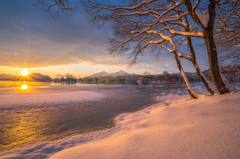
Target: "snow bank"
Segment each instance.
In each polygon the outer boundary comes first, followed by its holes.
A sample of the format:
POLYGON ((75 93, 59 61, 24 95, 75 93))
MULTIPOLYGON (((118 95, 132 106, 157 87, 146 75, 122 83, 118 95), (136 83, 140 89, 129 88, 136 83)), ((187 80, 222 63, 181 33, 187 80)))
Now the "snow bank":
POLYGON ((139 112, 131 114, 125 114, 120 116, 116 119, 117 123, 118 131, 111 135, 103 139, 93 141, 61 151, 51 157, 51 159, 72 158, 127 158, 184 158, 238 158, 240 155, 240 120, 239 93, 234 94, 218 95, 212 97, 206 96, 197 100, 191 100, 179 102, 174 102, 167 107, 161 104, 156 107, 149 108, 139 112))
POLYGON ((33 94, 4 94, 0 95, 0 108, 7 107, 15 107, 21 105, 39 104, 42 103, 59 103, 72 101, 91 100, 107 97, 109 95, 98 92, 90 91, 77 91, 75 92, 67 92, 53 93, 33 94))

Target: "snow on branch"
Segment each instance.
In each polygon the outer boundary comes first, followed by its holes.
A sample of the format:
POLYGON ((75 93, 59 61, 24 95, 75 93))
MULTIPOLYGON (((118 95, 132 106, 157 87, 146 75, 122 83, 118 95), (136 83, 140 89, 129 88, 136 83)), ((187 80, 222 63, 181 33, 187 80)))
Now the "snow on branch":
POLYGON ((173 30, 174 29, 167 28, 171 34, 181 35, 187 37, 203 37, 203 32, 200 31, 196 32, 185 31, 173 30))
POLYGON ((185 53, 179 53, 178 51, 178 55, 180 58, 184 58, 190 60, 188 61, 192 61, 192 56, 185 53))
POLYGON ((101 7, 102 9, 113 10, 117 10, 121 9, 128 10, 133 10, 138 8, 146 4, 149 4, 155 1, 156 0, 144 0, 146 1, 142 1, 141 3, 131 7, 110 7, 102 5, 98 3, 101 7))
POLYGON ((205 28, 206 28, 209 21, 209 14, 203 14, 196 10, 195 9, 195 13, 198 18, 201 22, 205 28))

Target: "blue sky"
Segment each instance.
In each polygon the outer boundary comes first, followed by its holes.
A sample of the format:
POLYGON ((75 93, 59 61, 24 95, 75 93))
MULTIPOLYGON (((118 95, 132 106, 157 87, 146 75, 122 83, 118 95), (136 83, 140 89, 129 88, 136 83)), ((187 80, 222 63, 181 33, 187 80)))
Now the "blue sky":
MULTIPOLYGON (((16 0, 1 1, 0 12, 0 19, 1 23, 0 28, 0 73, 19 74, 20 69, 24 68, 28 68, 31 73, 36 72, 48 75, 52 77, 57 74, 73 73, 77 76, 83 77, 101 71, 114 72, 119 70, 123 70, 130 73, 134 73, 143 74, 146 70, 152 74, 159 74, 165 71, 172 73, 178 72, 174 58, 174 56, 166 51, 162 51, 160 56, 156 57, 156 52, 146 51, 138 59, 137 63, 129 68, 129 65, 133 57, 121 55, 110 55, 106 49, 108 47, 107 38, 111 36, 111 23, 108 23, 101 28, 97 29, 91 26, 88 21, 90 17, 84 12, 82 7, 78 6, 72 13, 71 16, 61 15, 56 19, 52 18, 48 12, 41 10, 41 5, 34 5, 36 2, 32 0, 26 0, 22 1, 16 0)), ((203 70, 208 68, 207 55, 205 47, 195 46, 200 67, 203 70)), ((189 61, 182 60, 183 65, 186 72, 194 72, 194 69, 189 61)), ((202 41, 199 40, 195 40, 195 45, 202 41)), ((186 48, 182 49, 188 52, 186 48)))

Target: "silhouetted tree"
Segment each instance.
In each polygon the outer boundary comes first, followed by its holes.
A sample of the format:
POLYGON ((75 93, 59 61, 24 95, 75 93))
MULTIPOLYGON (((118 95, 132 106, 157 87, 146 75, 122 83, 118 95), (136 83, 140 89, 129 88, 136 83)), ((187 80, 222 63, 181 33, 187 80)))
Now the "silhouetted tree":
POLYGON ((100 78, 95 78, 96 85, 98 83, 99 79, 100 78))

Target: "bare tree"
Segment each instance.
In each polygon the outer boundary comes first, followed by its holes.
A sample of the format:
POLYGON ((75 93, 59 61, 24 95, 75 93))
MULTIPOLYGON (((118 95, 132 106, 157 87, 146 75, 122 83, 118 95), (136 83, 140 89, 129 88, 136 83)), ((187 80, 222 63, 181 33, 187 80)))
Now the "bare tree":
POLYGON ((72 74, 68 73, 64 76, 68 79, 70 78, 74 78, 76 77, 72 74))
POLYGON ((60 79, 64 77, 64 75, 58 74, 55 75, 57 79, 60 79))
POLYGON ((63 14, 70 15, 71 11, 76 8, 75 7, 76 3, 74 3, 74 0, 44 0, 35 0, 37 1, 36 5, 41 5, 41 9, 42 9, 50 13, 53 18, 55 18, 59 17, 59 12, 61 12, 63 14))
POLYGON ((240 1, 238 0, 234 0, 230 2, 232 3, 222 6, 220 5, 217 13, 215 29, 215 41, 217 46, 219 47, 221 51, 219 52, 220 58, 221 61, 225 61, 228 60, 229 62, 227 66, 240 61, 240 10, 240 1))
MULTIPOLYGON (((179 57, 188 59, 193 63, 197 72, 201 76, 200 70, 196 62, 195 54, 190 47, 191 55, 180 53, 177 46, 185 40, 179 40, 179 38, 183 37, 187 38, 187 42, 191 48, 191 37, 201 38, 204 40, 208 53, 210 72, 213 82, 221 94, 231 92, 231 86, 228 81, 224 79, 219 70, 217 51, 213 36, 213 30, 216 13, 216 6, 229 2, 221 1, 209 0, 208 6, 203 3, 200 6, 200 0, 198 0, 193 6, 191 0, 181 0, 177 1, 173 0, 166 0, 162 1, 152 0, 135 0, 127 2, 123 2, 116 6, 116 5, 100 3, 90 0, 87 1, 82 1, 86 8, 87 13, 91 15, 92 19, 90 21, 100 27, 107 21, 111 20, 113 22, 114 38, 108 40, 112 47, 108 49, 111 53, 118 52, 125 52, 131 50, 135 57, 134 61, 136 60, 139 53, 144 52, 148 46, 154 44, 154 47, 159 46, 174 54, 175 60, 184 82, 186 84, 188 91, 192 98, 196 98, 198 93, 193 90, 190 85, 182 67, 179 57), (193 25, 189 26, 188 21, 194 21, 193 25), (199 9, 203 10, 206 14, 201 13, 199 9), (199 7, 203 5, 203 9, 199 7)), ((205 86, 210 86, 207 81, 205 86)), ((201 78, 203 81, 207 79, 201 78)))
POLYGON ((151 75, 150 72, 146 71, 144 72, 144 76, 150 76, 151 75))
POLYGON ((96 84, 98 84, 99 78, 96 77, 95 79, 94 77, 96 84))
POLYGON ((218 60, 218 56, 215 43, 213 34, 215 21, 216 13, 216 7, 223 4, 226 4, 231 3, 227 0, 217 0, 219 1, 213 0, 209 0, 209 1, 208 5, 203 8, 205 15, 200 12, 196 10, 200 4, 200 0, 197 0, 196 4, 193 7, 190 0, 182 0, 185 5, 188 11, 189 16, 193 19, 192 20, 200 27, 197 29, 201 29, 202 35, 201 37, 204 41, 207 49, 209 62, 210 72, 213 82, 221 94, 228 93, 234 90, 234 89, 231 85, 221 73, 219 69, 218 60))
POLYGON ((196 62, 195 55, 192 48, 191 50, 192 56, 182 53, 177 52, 177 45, 186 39, 176 42, 172 39, 179 35, 188 37, 188 43, 191 47, 191 36, 196 37, 201 37, 203 33, 199 32, 192 32, 194 28, 190 29, 188 24, 184 23, 181 17, 185 16, 186 20, 187 11, 182 11, 176 8, 182 4, 182 2, 173 3, 168 1, 162 3, 158 1, 154 4, 155 1, 144 1, 137 5, 129 5, 129 7, 116 7, 104 6, 100 4, 93 4, 91 9, 89 2, 86 6, 90 8, 86 10, 92 15, 92 23, 103 22, 109 19, 113 19, 114 23, 114 34, 116 38, 110 39, 109 41, 112 47, 108 50, 111 52, 124 52, 130 49, 130 42, 138 42, 133 52, 135 55, 135 59, 140 52, 144 49, 150 45, 154 45, 158 44, 159 46, 164 48, 170 52, 173 53, 184 82, 186 84, 188 91, 192 98, 196 98, 198 93, 193 90, 183 70, 179 57, 187 59, 193 62, 194 65, 198 74, 211 94, 215 93, 214 92, 212 87, 204 76, 201 72, 196 62), (114 10, 111 15, 100 15, 99 12, 101 9, 114 10), (151 9, 150 3, 154 3, 151 5, 156 7, 151 9), (96 11, 92 11, 97 8, 99 9, 96 11), (168 47, 169 43, 172 50, 168 47), (129 12, 125 12, 125 10, 129 10, 129 12), (158 39, 155 35, 159 35, 158 39))

